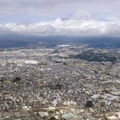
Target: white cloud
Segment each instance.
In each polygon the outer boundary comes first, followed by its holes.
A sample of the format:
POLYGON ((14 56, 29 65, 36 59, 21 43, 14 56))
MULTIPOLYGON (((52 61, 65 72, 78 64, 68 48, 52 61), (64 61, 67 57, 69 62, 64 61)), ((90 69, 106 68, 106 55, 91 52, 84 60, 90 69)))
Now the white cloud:
POLYGON ((0 25, 0 34, 14 33, 32 35, 30 34, 37 35, 68 35, 89 36, 120 36, 120 13, 117 11, 120 11, 120 0, 0 0, 0 18, 2 21, 0 25), (42 16, 54 16, 54 18, 63 16, 67 15, 68 13, 69 15, 65 17, 61 20, 62 19, 57 19, 52 21, 42 22, 33 23, 25 24, 20 24, 14 23, 10 22, 15 20, 13 19, 19 20, 17 19, 26 20, 31 20, 35 19, 37 21, 41 20, 42 20, 42 16), (91 11, 89 12, 93 15, 92 16, 88 13, 86 11, 91 11), (79 11, 72 14, 70 14, 74 12, 75 11, 79 11), (39 16, 37 20, 36 16, 39 16), (3 21, 7 21, 9 23, 7 23, 3 21), (85 12, 81 12, 81 11, 85 11, 85 12))
POLYGON ((66 20, 57 19, 54 21, 42 22, 30 24, 20 24, 14 23, 0 24, 0 32, 1 34, 6 33, 16 33, 20 34, 35 35, 68 35, 85 36, 120 36, 120 21, 106 21, 88 20, 76 20, 72 19, 66 20))

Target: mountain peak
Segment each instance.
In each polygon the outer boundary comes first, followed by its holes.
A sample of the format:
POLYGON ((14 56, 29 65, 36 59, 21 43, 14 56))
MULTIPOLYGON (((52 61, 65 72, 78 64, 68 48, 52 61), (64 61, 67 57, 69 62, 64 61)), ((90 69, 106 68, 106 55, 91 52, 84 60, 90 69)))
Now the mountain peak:
POLYGON ((103 17, 105 16, 100 16, 99 14, 99 16, 95 14, 91 14, 87 12, 79 11, 72 13, 68 15, 67 16, 62 18, 61 20, 64 20, 62 21, 67 20, 74 20, 87 21, 94 21, 92 20, 99 21, 105 21, 109 20, 103 17))
POLYGON ((87 21, 92 19, 89 13, 85 12, 84 12, 79 11, 75 12, 71 14, 68 15, 61 20, 71 20, 69 19, 76 20, 83 20, 87 21))

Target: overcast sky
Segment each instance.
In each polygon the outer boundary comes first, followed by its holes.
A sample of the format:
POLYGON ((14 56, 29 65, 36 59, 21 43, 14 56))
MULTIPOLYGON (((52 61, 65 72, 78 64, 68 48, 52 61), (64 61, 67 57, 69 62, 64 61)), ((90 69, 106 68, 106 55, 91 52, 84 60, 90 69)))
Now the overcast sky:
POLYGON ((119 21, 120 19, 120 0, 0 0, 0 24, 1 32, 16 32, 22 32, 29 28, 29 31, 27 30, 27 34, 32 32, 32 30, 36 30, 36 34, 41 34, 41 30, 44 34, 48 33, 51 34, 50 30, 56 34, 62 34, 60 31, 65 30, 67 35, 71 30, 71 33, 79 34, 80 33, 82 34, 91 31, 91 26, 92 28, 93 33, 90 32, 90 35, 93 34, 97 33, 102 34, 112 33, 115 35, 119 33, 120 27, 119 21), (69 21, 63 21, 57 19, 59 18, 64 18, 68 17, 73 14, 71 18, 75 16, 76 17, 80 19, 85 19, 83 17, 85 12, 85 16, 91 15, 90 16, 90 21, 84 21, 82 24, 80 21, 76 21, 78 22, 67 20, 69 21), (92 18, 93 16, 93 19, 97 19, 101 18, 101 22, 100 20, 99 22, 95 20, 91 22, 90 22, 92 18), (105 20, 110 20, 110 22, 106 21, 102 21, 105 20), (22 26, 18 25, 18 23, 23 25, 22 26), (113 29, 111 32, 111 26, 113 29), (56 28, 58 27, 59 29, 56 28), (96 27, 101 27, 99 28, 96 27))
POLYGON ((104 15, 113 17, 120 16, 120 0, 0 0, 0 22, 9 22, 13 21, 26 22, 31 22, 45 20, 52 20, 59 17, 63 17, 76 11, 85 11, 90 13, 91 14, 104 15))

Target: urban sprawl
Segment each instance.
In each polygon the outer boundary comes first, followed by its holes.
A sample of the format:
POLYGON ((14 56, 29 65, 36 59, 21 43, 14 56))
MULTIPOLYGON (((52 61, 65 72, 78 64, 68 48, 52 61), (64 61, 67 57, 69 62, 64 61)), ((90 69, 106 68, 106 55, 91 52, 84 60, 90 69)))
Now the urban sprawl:
POLYGON ((34 48, 8 49, 0 51, 0 120, 120 120, 120 49, 100 49, 88 47, 87 45, 72 46, 70 45, 60 45, 54 48, 38 47, 34 48))

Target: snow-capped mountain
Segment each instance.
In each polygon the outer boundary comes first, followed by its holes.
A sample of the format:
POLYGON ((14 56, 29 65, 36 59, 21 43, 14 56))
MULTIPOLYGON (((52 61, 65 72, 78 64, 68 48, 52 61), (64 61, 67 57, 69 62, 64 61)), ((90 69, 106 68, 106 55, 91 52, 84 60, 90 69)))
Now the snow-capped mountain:
POLYGON ((61 19, 61 20, 65 21, 63 20, 73 20, 86 21, 110 21, 110 18, 109 20, 110 17, 106 17, 102 15, 91 14, 87 12, 83 12, 77 11, 79 12, 75 12, 70 14, 66 16, 61 19))
POLYGON ((70 19, 75 20, 84 20, 89 21, 87 20, 92 20, 91 16, 86 12, 76 12, 71 14, 70 14, 63 18, 62 20, 72 20, 70 19))

